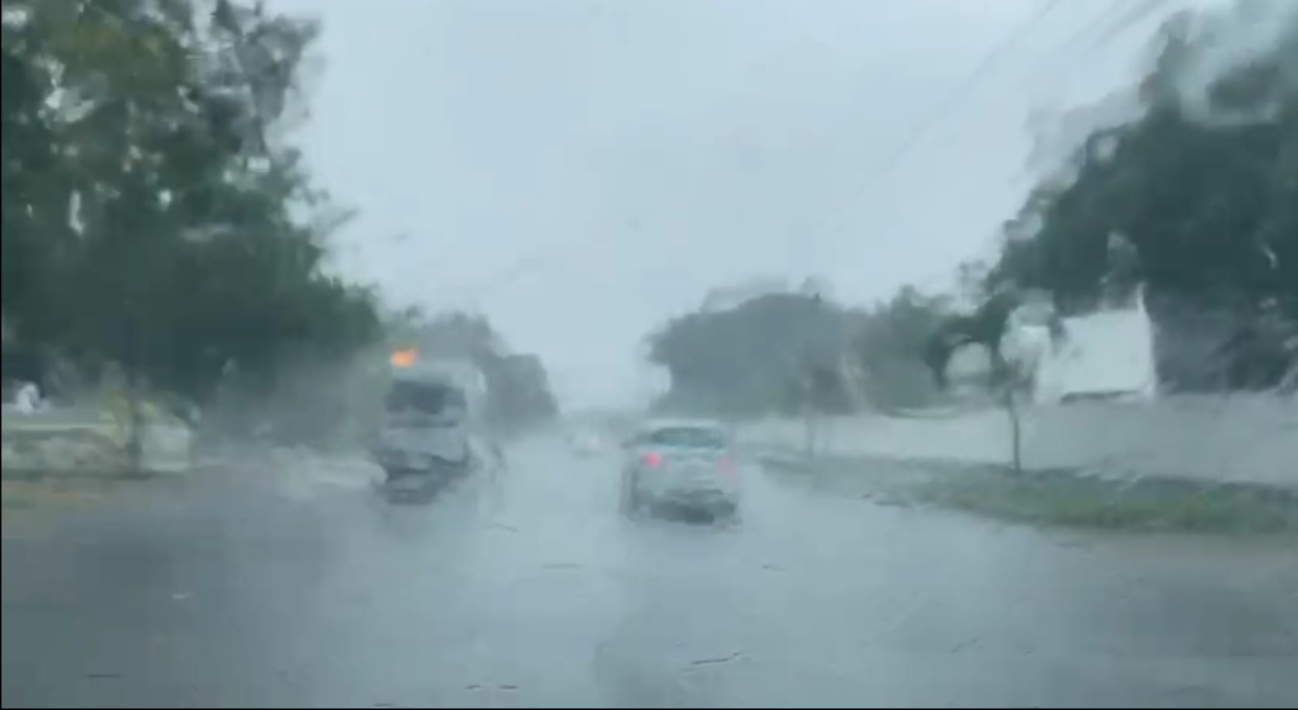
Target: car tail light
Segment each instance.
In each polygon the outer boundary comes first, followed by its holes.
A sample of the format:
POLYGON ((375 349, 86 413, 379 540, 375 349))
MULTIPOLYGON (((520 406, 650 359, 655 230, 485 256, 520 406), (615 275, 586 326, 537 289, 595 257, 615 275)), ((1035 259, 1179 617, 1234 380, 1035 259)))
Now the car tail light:
POLYGON ((718 458, 716 464, 718 469, 724 473, 733 476, 735 472, 735 468, 734 461, 729 456, 723 455, 718 458))
POLYGON ((645 466, 651 468, 657 468, 661 466, 662 462, 662 456, 657 452, 650 451, 643 454, 641 458, 641 463, 645 466))

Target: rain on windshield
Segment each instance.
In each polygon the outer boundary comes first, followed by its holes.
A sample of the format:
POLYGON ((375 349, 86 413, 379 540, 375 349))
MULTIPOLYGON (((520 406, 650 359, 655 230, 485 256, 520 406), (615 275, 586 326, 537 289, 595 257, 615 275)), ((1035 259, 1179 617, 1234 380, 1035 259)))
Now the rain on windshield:
POLYGON ((3 706, 709 707, 940 706, 1292 706, 1298 694, 1298 3, 1290 0, 690 0, 111 0, 3 0, 3 673, 3 706))

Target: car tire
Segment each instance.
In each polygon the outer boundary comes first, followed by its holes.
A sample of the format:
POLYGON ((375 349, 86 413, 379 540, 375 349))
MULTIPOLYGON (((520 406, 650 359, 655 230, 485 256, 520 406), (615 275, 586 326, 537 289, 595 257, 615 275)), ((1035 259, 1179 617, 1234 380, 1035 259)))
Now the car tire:
POLYGON ((638 516, 643 512, 644 502, 642 496, 632 476, 627 475, 622 478, 620 501, 620 509, 624 516, 633 518, 638 516))
POLYGON ((734 525, 740 522, 741 516, 738 503, 734 502, 728 502, 717 508, 714 514, 714 519, 729 525, 734 525))

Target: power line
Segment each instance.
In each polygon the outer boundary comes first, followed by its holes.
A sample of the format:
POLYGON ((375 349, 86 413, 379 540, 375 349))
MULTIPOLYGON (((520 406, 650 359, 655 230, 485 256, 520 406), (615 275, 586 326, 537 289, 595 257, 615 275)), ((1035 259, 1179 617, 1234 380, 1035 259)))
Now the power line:
MULTIPOLYGON (((1044 0, 1035 12, 1011 32, 979 61, 973 70, 937 106, 935 111, 913 129, 879 169, 865 178, 857 188, 850 190, 844 204, 879 180, 887 176, 936 124, 957 104, 967 98, 969 92, 994 65, 1020 42, 1035 27, 1062 4, 1063 0, 1044 0)), ((591 238, 573 242, 565 247, 519 259, 482 285, 467 290, 480 296, 508 285, 531 271, 549 258, 553 258, 558 251, 574 248, 595 240, 591 238)), ((836 228, 842 219, 831 222, 830 227, 836 228)), ((840 209, 835 212, 841 216, 844 210, 840 209)))
MULTIPOLYGON (((1057 47, 1056 54, 1065 55, 1065 61, 1053 61, 1033 72, 1015 85, 1018 89, 1031 91, 1032 87, 1048 78, 1057 85, 1073 75, 1080 69, 1091 54, 1118 40, 1135 26, 1162 10, 1173 11, 1184 8, 1186 0, 1114 0, 1085 22, 1079 31, 1073 33, 1057 47), (1105 22, 1117 14, 1117 19, 1105 22)), ((1030 165, 1024 165, 1024 173, 1031 169, 1030 165)))
MULTIPOLYGON (((900 143, 898 148, 885 159, 878 169, 867 175, 856 188, 850 190, 844 204, 858 196, 875 183, 887 176, 920 141, 954 106, 968 97, 970 91, 993 66, 1011 50, 1051 13, 1062 4, 1062 0, 1044 0, 1037 10, 988 52, 965 78, 937 105, 936 110, 915 126, 900 143)), ((840 217, 827 226, 835 229, 841 224, 844 208, 834 212, 840 217)))
MULTIPOLYGON (((1138 0, 1138 13, 1128 12, 1120 22, 1110 23, 1109 29, 1100 32, 1101 38, 1086 42, 1087 37, 1102 29, 1105 19, 1117 13, 1123 8, 1131 4, 1134 0, 1114 0, 1082 25, 1079 31, 1070 34, 1056 49, 1055 53, 1066 55, 1077 54, 1076 61, 1065 67, 1065 62, 1050 61, 1014 85, 1016 89, 1029 91, 1048 74, 1057 85, 1076 72, 1086 58, 1086 53, 1109 41, 1116 33, 1129 28, 1129 23, 1137 21, 1164 5, 1179 0, 1138 0), (1081 48, 1082 43, 1090 44, 1088 48, 1081 48)), ((966 132, 961 131, 947 138, 946 143, 954 142, 966 132)))
MULTIPOLYGON (((1034 73, 1018 84, 1018 88, 1025 88, 1049 74, 1055 79, 1073 74, 1083 63, 1086 53, 1094 51, 1119 38, 1122 34, 1160 10, 1183 8, 1185 0, 1139 0, 1133 4, 1131 0, 1114 0, 1083 24, 1080 30, 1071 34, 1059 47, 1058 52, 1062 54, 1070 54, 1075 50, 1081 54, 1071 65, 1061 67, 1059 61, 1034 73), (1120 13, 1120 18, 1106 24, 1105 19, 1120 13), (1124 7, 1128 11, 1119 13, 1124 7), (1088 41, 1088 36, 1095 36, 1088 41)), ((917 282, 931 281, 940 276, 944 270, 936 270, 917 282)))
POLYGON ((1184 0, 1138 0, 1133 4, 1133 0, 1116 0, 1095 15, 1084 27, 1059 46, 1058 53, 1076 58, 1070 66, 1060 67, 1061 62, 1056 62, 1031 74, 1020 86, 1025 87, 1043 80, 1048 73, 1053 80, 1075 73, 1090 53, 1118 40, 1127 32, 1161 10, 1173 11, 1184 8, 1184 0), (1105 20, 1116 14, 1121 16, 1106 25, 1105 20))
MULTIPOLYGON (((1184 9, 1184 0, 1143 0, 1134 7, 1129 7, 1126 13, 1113 22, 1090 43, 1093 48, 1115 40, 1124 33, 1150 16, 1166 8, 1172 9, 1177 8, 1184 9)), ((1118 4, 1126 5, 1126 3, 1115 3, 1113 8, 1116 12, 1118 4)))

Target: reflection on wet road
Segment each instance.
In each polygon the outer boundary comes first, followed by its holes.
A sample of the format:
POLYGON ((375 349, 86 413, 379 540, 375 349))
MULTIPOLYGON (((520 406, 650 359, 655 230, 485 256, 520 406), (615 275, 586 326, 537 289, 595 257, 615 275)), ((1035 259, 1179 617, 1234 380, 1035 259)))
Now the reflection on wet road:
POLYGON ((538 439, 511 450, 511 470, 497 487, 469 481, 429 506, 390 506, 376 499, 364 477, 343 470, 324 475, 299 462, 231 471, 127 504, 120 499, 77 515, 51 534, 4 540, 3 705, 345 704, 358 706, 457 705, 501 707, 569 704, 626 706, 815 705, 1287 705, 1298 696, 1298 569, 1286 543, 1167 537, 1122 538, 1047 532, 830 496, 745 471, 747 500, 743 523, 729 529, 665 521, 627 522, 617 515, 616 458, 575 458, 559 443, 538 439))

